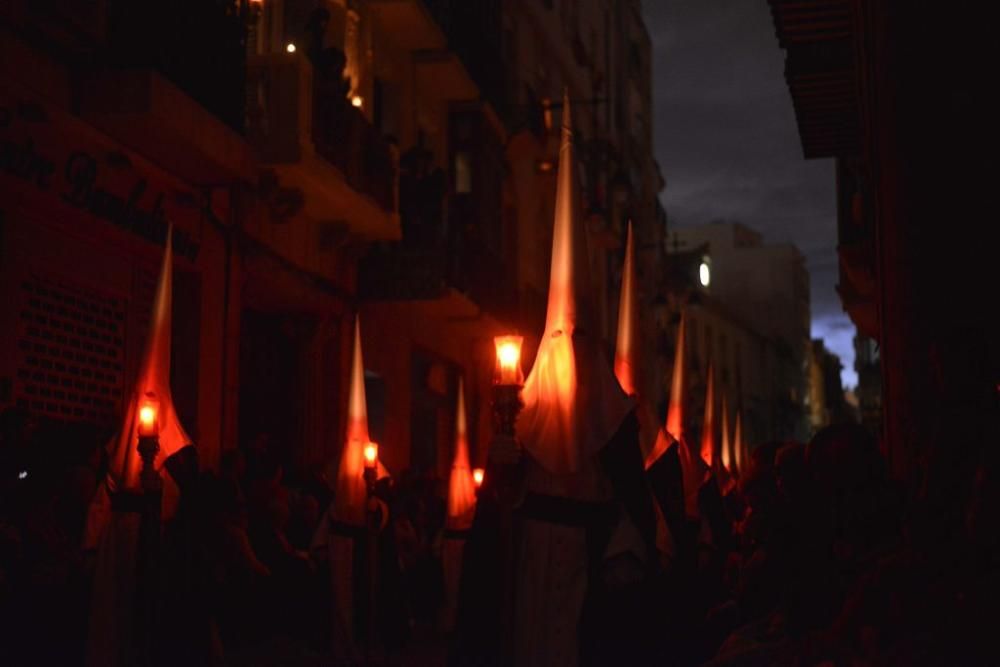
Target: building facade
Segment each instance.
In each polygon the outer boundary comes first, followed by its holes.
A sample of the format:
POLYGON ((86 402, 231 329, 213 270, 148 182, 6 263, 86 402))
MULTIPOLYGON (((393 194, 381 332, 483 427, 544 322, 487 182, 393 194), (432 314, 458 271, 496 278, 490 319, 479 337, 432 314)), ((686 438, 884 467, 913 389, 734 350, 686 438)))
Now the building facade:
MULTIPOLYGON (((483 457, 489 434, 494 335, 516 331, 527 335, 525 369, 544 316, 558 130, 563 89, 568 90, 583 150, 584 193, 602 334, 612 350, 626 219, 635 221, 642 282, 655 279, 666 219, 655 197, 664 184, 651 154, 650 46, 637 2, 470 2, 439 0, 276 0, 229 2, 182 1, 155 23, 136 3, 8 2, 0 14, 2 45, 0 268, 3 297, 17 306, 0 315, 0 337, 13 342, 0 357, 0 405, 104 434, 116 427, 141 349, 157 263, 171 222, 175 254, 173 388, 179 414, 207 466, 215 466, 228 449, 262 442, 292 469, 313 471, 336 460, 343 440, 351 334, 355 316, 360 314, 372 431, 387 469, 444 473, 451 459, 455 395, 460 377, 465 381, 473 457, 483 457)), ((645 340, 656 345, 656 322, 648 318, 645 340)), ((658 387, 661 370, 650 365, 648 384, 658 387)))
POLYGON ((710 283, 704 289, 749 329, 768 341, 770 352, 762 357, 771 359, 767 366, 770 381, 766 383, 774 393, 769 395, 774 415, 769 438, 805 438, 810 434, 806 412, 807 378, 811 340, 810 330, 809 281, 803 256, 792 244, 766 244, 758 232, 738 223, 711 223, 676 228, 671 231, 668 246, 675 253, 698 249, 709 265, 710 283))

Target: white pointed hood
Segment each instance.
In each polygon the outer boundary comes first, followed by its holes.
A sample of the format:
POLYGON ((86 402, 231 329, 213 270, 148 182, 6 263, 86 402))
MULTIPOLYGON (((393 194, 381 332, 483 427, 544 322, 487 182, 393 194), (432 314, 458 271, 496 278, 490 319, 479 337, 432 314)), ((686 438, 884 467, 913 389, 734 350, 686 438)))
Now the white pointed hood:
POLYGON ((449 481, 447 505, 447 524, 450 529, 459 530, 470 528, 476 503, 475 485, 470 465, 463 381, 459 379, 456 413, 455 450, 449 481))
MULTIPOLYGON (((367 409, 360 330, 360 318, 355 321, 354 339, 349 391, 346 437, 338 468, 333 509, 333 517, 339 521, 354 525, 364 525, 367 499, 367 489, 364 477, 364 447, 370 440, 367 416, 367 409)), ((389 476, 379 459, 378 466, 378 478, 389 476)))
POLYGON ((524 408, 517 421, 517 435, 527 451, 549 472, 559 474, 577 471, 583 461, 597 453, 613 436, 632 407, 632 402, 621 389, 603 353, 590 312, 594 292, 590 283, 583 222, 579 209, 579 200, 568 96, 564 96, 562 139, 560 146, 548 305, 545 329, 534 364, 526 380, 522 393, 524 408))
POLYGON ((138 487, 141 462, 137 448, 138 443, 139 409, 148 398, 154 398, 158 407, 159 439, 160 448, 155 461, 157 468, 161 467, 165 459, 192 441, 181 425, 173 403, 170 385, 172 306, 172 224, 167 229, 166 244, 152 310, 144 353, 137 378, 125 412, 121 429, 109 445, 109 461, 108 487, 112 492, 138 487))

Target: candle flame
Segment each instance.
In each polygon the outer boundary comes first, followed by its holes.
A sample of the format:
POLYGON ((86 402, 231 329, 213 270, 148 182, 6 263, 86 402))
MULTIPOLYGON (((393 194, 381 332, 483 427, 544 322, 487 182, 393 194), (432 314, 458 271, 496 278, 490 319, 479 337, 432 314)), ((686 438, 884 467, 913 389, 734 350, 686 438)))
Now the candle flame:
POLYGON ((484 480, 484 470, 481 468, 475 468, 472 472, 474 482, 477 488, 481 486, 484 480))
POLYGON ((378 456, 378 447, 376 443, 368 443, 364 448, 364 456, 367 467, 371 468, 375 466, 378 456))
POLYGON ((139 418, 142 425, 148 429, 151 429, 155 423, 156 414, 155 409, 151 406, 146 405, 141 408, 139 414, 139 418))

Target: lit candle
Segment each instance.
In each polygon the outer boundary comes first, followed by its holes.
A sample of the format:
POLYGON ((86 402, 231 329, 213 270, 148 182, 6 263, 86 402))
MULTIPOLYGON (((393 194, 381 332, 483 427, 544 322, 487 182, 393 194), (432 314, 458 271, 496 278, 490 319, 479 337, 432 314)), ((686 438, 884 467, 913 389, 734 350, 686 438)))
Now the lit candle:
POLYGON ((141 402, 138 415, 139 419, 138 430, 139 435, 145 437, 157 436, 159 430, 158 415, 158 407, 156 399, 151 394, 147 394, 141 402))
POLYGON ((357 108, 361 108, 363 104, 363 98, 359 95, 353 95, 351 99, 352 105, 357 108))
POLYGON ((363 451, 365 462, 365 468, 368 470, 374 470, 376 466, 378 455, 378 445, 373 442, 369 442, 364 447, 363 451))
POLYGON ((472 472, 473 479, 474 483, 477 488, 481 487, 484 479, 484 470, 481 468, 475 468, 472 472))
POLYGON ((520 366, 520 359, 523 336, 509 335, 495 337, 496 355, 496 364, 495 383, 502 385, 519 385, 524 384, 520 366))

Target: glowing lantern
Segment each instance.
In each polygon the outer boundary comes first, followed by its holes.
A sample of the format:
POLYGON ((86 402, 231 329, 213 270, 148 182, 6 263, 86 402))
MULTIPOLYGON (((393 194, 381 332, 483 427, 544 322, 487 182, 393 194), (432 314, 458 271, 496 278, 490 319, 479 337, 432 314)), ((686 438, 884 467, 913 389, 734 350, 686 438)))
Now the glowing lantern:
POLYGON ((523 385, 523 376, 520 365, 520 360, 523 337, 515 335, 495 336, 496 357, 495 383, 501 385, 523 385))
POLYGON ((473 478, 476 488, 480 488, 484 480, 484 469, 480 468, 475 468, 472 472, 473 478))
POLYGON ((375 442, 370 442, 365 445, 363 452, 366 470, 373 470, 376 468, 378 459, 378 446, 375 442))
POLYGON ((144 397, 140 405, 138 413, 139 420, 138 429, 138 435, 141 437, 150 437, 157 436, 159 432, 159 403, 152 393, 147 393, 144 397))

